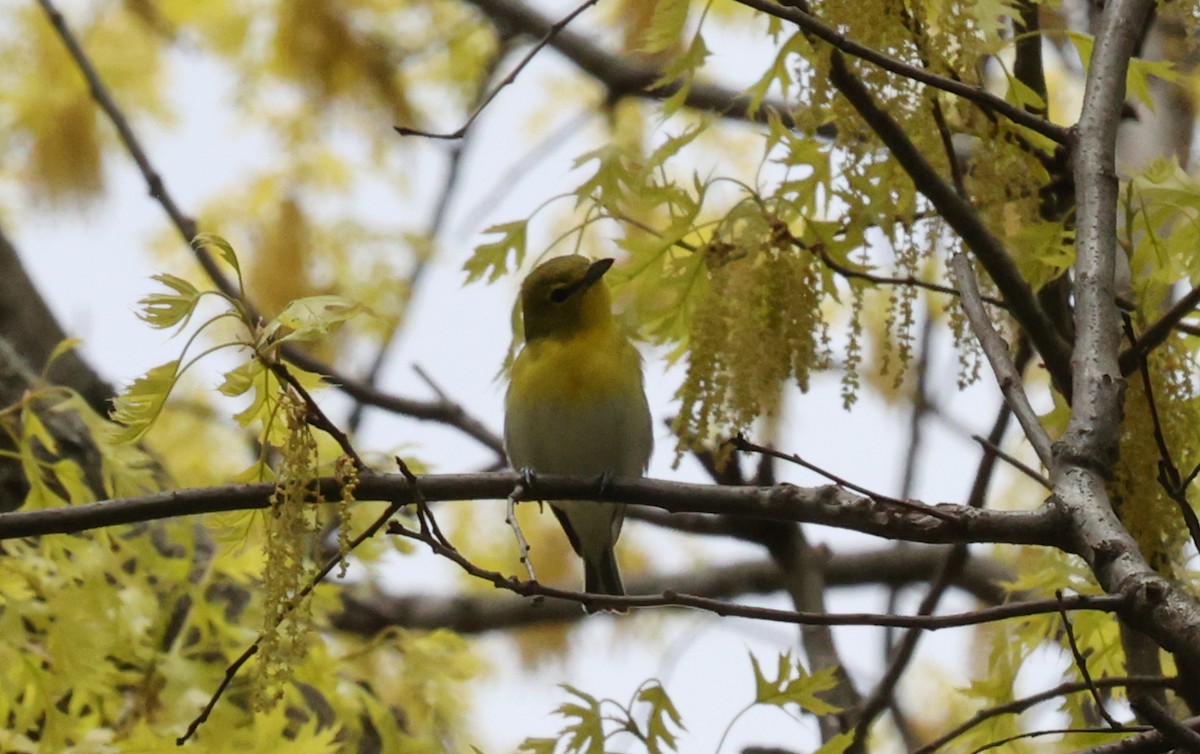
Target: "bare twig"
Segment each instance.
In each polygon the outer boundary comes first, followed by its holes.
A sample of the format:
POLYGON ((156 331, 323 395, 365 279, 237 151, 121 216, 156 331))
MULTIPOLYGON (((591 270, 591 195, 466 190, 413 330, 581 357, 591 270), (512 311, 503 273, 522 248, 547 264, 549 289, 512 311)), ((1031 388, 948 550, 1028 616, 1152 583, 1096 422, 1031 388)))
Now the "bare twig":
POLYGON ((1125 732, 1141 732, 1146 729, 1142 726, 1126 726, 1115 730, 1108 728, 1097 728, 1087 727, 1042 729, 1011 735, 988 743, 972 750, 967 754, 981 754, 986 751, 991 751, 1018 741, 1048 736, 1061 736, 1067 734, 1101 733, 1106 734, 1125 732))
POLYGON ((1050 481, 1042 474, 991 442, 986 438, 976 435, 971 435, 971 439, 979 444, 989 453, 999 458, 1048 490, 1053 488, 1050 481))
POLYGON ((1144 330, 1140 337, 1118 356, 1122 375, 1129 376, 1138 368, 1139 361, 1143 360, 1149 352, 1164 342, 1173 329, 1189 330, 1180 321, 1186 316, 1194 312, 1200 303, 1200 285, 1187 293, 1156 321, 1144 330))
MULTIPOLYGON (((1109 713, 1088 668, 1086 659, 1080 651, 1075 637, 1073 627, 1066 611, 1062 610, 1059 615, 1076 666, 1084 683, 1092 696, 1098 713, 1110 727, 1115 729, 1121 726, 1109 713)), ((1063 599, 1062 589, 1055 591, 1056 599, 1063 599)))
MULTIPOLYGON (((1080 682, 1070 682, 1058 685, 1045 691, 981 710, 969 719, 936 739, 911 752, 911 754, 930 754, 943 750, 946 745, 973 728, 998 716, 1012 714, 1019 714, 1039 704, 1063 696, 1090 690, 1088 684, 1080 682)), ((1174 685, 1172 679, 1146 676, 1100 678, 1094 681, 1095 686, 1101 688, 1168 687, 1174 685)))
MULTIPOLYGON (((1060 604, 1055 600, 1040 600, 1002 605, 964 613, 934 616, 902 616, 866 613, 834 614, 823 612, 801 612, 750 606, 682 594, 669 590, 660 595, 612 596, 578 592, 549 587, 534 581, 523 581, 477 566, 458 551, 393 521, 387 532, 425 543, 435 554, 449 559, 470 575, 491 583, 495 586, 525 596, 541 596, 576 602, 590 609, 602 609, 664 607, 669 606, 698 608, 723 616, 733 616, 786 624, 827 626, 856 625, 919 627, 932 631, 965 626, 979 625, 1006 619, 1057 612, 1060 604)), ((1119 612, 1126 606, 1128 598, 1117 595, 1077 595, 1063 598, 1069 609, 1119 612)))
POLYGON ((523 533, 516 515, 516 505, 526 493, 525 484, 522 480, 513 489, 506 499, 506 514, 505 521, 513 531, 517 542, 519 559, 526 570, 529 580, 536 581, 536 576, 529 555, 530 547, 523 533))
POLYGON ((444 133, 431 132, 402 126, 394 126, 395 130, 402 136, 419 136, 432 139, 449 140, 461 139, 467 132, 470 127, 503 89, 513 83, 523 70, 541 50, 545 48, 567 25, 586 10, 596 4, 599 0, 586 0, 582 4, 550 27, 540 39, 505 78, 501 80, 477 106, 462 126, 452 132, 444 133))
MULTIPOLYGON (((432 592, 395 595, 377 587, 363 594, 356 590, 341 595, 346 609, 331 618, 331 627, 369 637, 388 627, 430 630, 445 628, 461 633, 483 633, 530 625, 564 622, 576 622, 586 617, 576 604, 547 599, 535 610, 527 600, 510 593, 472 591, 455 594, 432 592)), ((776 593, 784 588, 778 564, 766 558, 665 573, 659 572, 633 576, 627 586, 631 594, 656 594, 672 589, 677 592, 715 599, 738 599, 751 595, 776 593)), ((944 547, 908 546, 901 555, 894 547, 880 547, 866 552, 828 553, 823 570, 825 583, 831 589, 869 585, 897 586, 924 582, 935 577, 945 558, 944 547)), ((951 586, 989 606, 1012 600, 1025 601, 1029 595, 1005 591, 1001 584, 1014 578, 1011 569, 984 556, 972 558, 951 586)))
POLYGON ((1008 346, 992 325, 981 299, 970 262, 964 253, 958 252, 952 256, 951 263, 959 289, 962 294, 960 300, 969 322, 991 366, 1000 388, 1029 441, 1046 469, 1053 468, 1052 442, 1050 438, 1024 392, 1022 378, 1015 368, 1009 355, 1008 346))
MULTIPOLYGON (((608 90, 610 100, 631 96, 662 100, 678 94, 684 85, 680 81, 664 82, 664 71, 656 66, 643 64, 624 56, 609 53, 582 35, 575 34, 567 28, 550 39, 550 46, 567 58, 608 90)), ((701 81, 693 81, 683 94, 683 105, 694 110, 711 112, 725 118, 765 123, 770 115, 776 116, 785 128, 795 128, 797 124, 791 113, 796 106, 776 98, 766 98, 757 109, 751 109, 752 99, 748 94, 701 81)), ((547 34, 553 22, 519 0, 466 0, 502 28, 539 38, 547 34)))
POLYGON ((935 74, 927 70, 892 58, 868 46, 856 42, 820 21, 798 2, 778 4, 764 0, 736 0, 741 4, 772 16, 791 22, 813 37, 818 38, 844 53, 871 63, 891 72, 967 99, 988 110, 1002 114, 1013 122, 1026 127, 1060 144, 1068 142, 1067 129, 1016 106, 978 86, 935 74))
POLYGON ((1195 546, 1200 550, 1200 522, 1187 494, 1188 488, 1200 470, 1198 465, 1185 480, 1174 462, 1164 434, 1154 394, 1153 386, 1145 353, 1137 346, 1138 340, 1134 331, 1132 320, 1128 314, 1121 313, 1124 331, 1131 344, 1131 350, 1137 357, 1137 367, 1142 380, 1145 396, 1153 427, 1153 435, 1160 457, 1158 464, 1158 482, 1165 492, 1177 505, 1195 546))
MULTIPOLYGON (((340 551, 326 560, 325 564, 319 569, 309 581, 287 604, 277 617, 277 625, 295 610, 312 592, 342 561, 348 553, 354 551, 364 542, 374 536, 395 513, 409 501, 398 499, 390 504, 364 531, 350 541, 345 552, 340 551)), ((241 669, 260 649, 264 637, 261 633, 248 648, 228 666, 221 682, 197 717, 192 720, 183 734, 175 742, 181 746, 189 739, 208 718, 230 683, 241 669)), ((411 485, 412 495, 420 495, 414 479, 406 479, 406 484, 411 485)), ((402 470, 408 468, 401 463, 402 470)), ((338 487, 342 486, 339 480, 338 487)))
POLYGON ((887 496, 873 492, 805 460, 797 454, 788 454, 768 447, 755 444, 739 434, 730 440, 730 444, 738 450, 766 455, 795 464, 819 474, 840 486, 860 493, 876 501, 912 511, 934 516, 941 517, 939 512, 922 504, 887 496))
POLYGON ((265 365, 305 403, 307 423, 329 434, 360 471, 365 471, 368 467, 353 447, 347 435, 335 424, 327 416, 313 397, 291 373, 281 361, 263 361, 265 365))

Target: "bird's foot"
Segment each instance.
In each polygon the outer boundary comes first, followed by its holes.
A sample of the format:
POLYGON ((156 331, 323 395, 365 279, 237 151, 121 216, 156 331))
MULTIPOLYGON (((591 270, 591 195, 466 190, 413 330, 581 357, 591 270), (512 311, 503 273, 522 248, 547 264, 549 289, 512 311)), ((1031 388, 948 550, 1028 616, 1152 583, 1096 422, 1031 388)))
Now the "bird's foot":
POLYGON ((611 490, 613 484, 614 476, 611 471, 605 470, 600 476, 598 481, 599 491, 599 499, 603 500, 611 490))

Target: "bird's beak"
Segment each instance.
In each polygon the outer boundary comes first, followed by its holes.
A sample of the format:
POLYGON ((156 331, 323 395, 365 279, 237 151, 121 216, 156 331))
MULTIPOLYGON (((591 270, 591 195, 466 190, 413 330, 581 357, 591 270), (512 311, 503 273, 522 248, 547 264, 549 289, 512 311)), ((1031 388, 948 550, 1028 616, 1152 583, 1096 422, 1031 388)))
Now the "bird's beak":
POLYGON ((585 291, 601 279, 606 272, 610 269, 615 260, 611 258, 605 258, 591 263, 582 278, 561 290, 561 301, 580 292, 585 291))
POLYGON ((585 289, 601 279, 612 266, 615 260, 611 258, 605 258, 594 262, 589 266, 579 286, 585 289))

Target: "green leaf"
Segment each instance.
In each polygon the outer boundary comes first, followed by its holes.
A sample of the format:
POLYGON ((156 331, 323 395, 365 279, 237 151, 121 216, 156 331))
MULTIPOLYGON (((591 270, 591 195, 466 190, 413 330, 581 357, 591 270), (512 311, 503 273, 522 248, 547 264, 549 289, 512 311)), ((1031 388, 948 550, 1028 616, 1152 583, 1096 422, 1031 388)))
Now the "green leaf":
POLYGON ((56 441, 34 409, 30 405, 26 405, 22 408, 21 415, 22 430, 21 435, 23 442, 28 442, 34 439, 38 440, 45 450, 52 455, 57 455, 58 450, 56 441))
POLYGON ((1127 95, 1136 98, 1144 104, 1153 112, 1154 104, 1150 88, 1150 78, 1154 77, 1169 82, 1177 82, 1183 78, 1172 61, 1150 61, 1139 58, 1130 58, 1126 81, 1127 95))
POLYGON ((484 231, 485 234, 499 234, 500 238, 492 242, 478 245, 473 255, 464 265, 464 269, 468 274, 466 282, 471 283, 481 279, 486 275, 489 283, 493 283, 506 273, 508 268, 508 258, 510 251, 514 257, 514 266, 519 267, 525 257, 527 238, 527 220, 523 220, 491 226, 484 231))
POLYGON ((113 421, 124 426, 113 430, 112 442, 134 442, 143 437, 162 410, 168 396, 175 383, 180 362, 173 360, 150 369, 146 374, 138 378, 119 396, 115 399, 111 417, 113 421))
POLYGON ((755 703, 780 707, 793 703, 814 714, 823 715, 837 712, 841 709, 817 697, 816 694, 833 688, 837 683, 834 668, 827 668, 809 675, 798 662, 793 663, 790 653, 785 652, 778 657, 777 676, 775 680, 766 679, 755 657, 751 655, 752 666, 755 678, 756 690, 755 703))
POLYGON ((681 109, 686 99, 696 72, 701 68, 711 53, 701 33, 697 32, 685 53, 667 66, 659 80, 654 83, 655 88, 667 86, 676 82, 680 83, 678 90, 663 101, 662 110, 664 117, 672 116, 681 109))
POLYGON ((650 754, 661 754, 665 751, 676 751, 677 736, 671 729, 671 725, 680 730, 684 729, 680 716, 666 692, 659 684, 655 683, 639 692, 637 696, 638 701, 644 702, 652 706, 647 721, 646 745, 650 754))
POLYGON ((200 233, 195 236, 192 243, 194 247, 199 248, 211 247, 216 250, 217 255, 234 269, 240 281, 242 273, 236 254, 229 242, 219 235, 212 233, 200 233))
POLYGON ((565 703, 556 710, 556 714, 569 719, 574 718, 579 722, 566 725, 562 731, 567 737, 567 751, 581 752, 588 754, 604 754, 604 735, 599 700, 569 685, 563 684, 560 686, 570 694, 585 702, 585 706, 569 703, 565 703))
POLYGON ((750 86, 745 92, 750 95, 750 102, 747 111, 752 115, 757 113, 772 84, 779 83, 782 97, 787 98, 795 82, 791 63, 794 56, 800 56, 810 48, 804 34, 797 32, 780 49, 772 65, 757 82, 750 86))
POLYGON ((816 751, 812 754, 842 754, 853 744, 855 737, 854 732, 844 732, 835 736, 824 744, 816 751))
POLYGON ((678 44, 686 24, 689 7, 689 0, 657 0, 654 7, 652 18, 644 34, 640 50, 651 54, 671 50, 678 44))
POLYGON ((627 163, 628 154, 619 144, 610 143, 576 158, 572 168, 579 168, 595 159, 598 163, 595 172, 572 192, 576 197, 576 207, 581 206, 586 200, 591 199, 601 206, 614 208, 618 206, 625 193, 623 187, 633 182, 633 174, 627 163))
POLYGON ((56 345, 46 360, 46 364, 43 368, 43 374, 54 364, 56 360, 77 347, 83 342, 81 338, 65 338, 56 345))
POLYGON ((152 293, 139 301, 141 309, 137 316, 155 328, 162 329, 186 322, 192 315, 201 293, 188 281, 170 274, 159 274, 151 277, 171 289, 174 293, 152 293))
POLYGON ((307 342, 328 334, 346 321, 364 311, 364 307, 358 303, 337 295, 319 295, 294 300, 288 303, 281 313, 265 326, 259 338, 259 346, 295 341, 307 342))
POLYGON ((545 738, 527 738, 518 746, 518 752, 528 752, 528 754, 555 754, 555 750, 557 746, 557 739, 545 738))
POLYGON ((256 378, 265 370, 265 366, 258 358, 253 358, 239 366, 225 373, 223 382, 218 386, 219 392, 230 397, 235 397, 243 394, 254 386, 256 378))
POLYGON ((59 486, 65 491, 71 504, 78 504, 95 501, 95 495, 87 483, 82 469, 79 464, 72 460, 63 458, 53 462, 50 466, 50 470, 59 486))

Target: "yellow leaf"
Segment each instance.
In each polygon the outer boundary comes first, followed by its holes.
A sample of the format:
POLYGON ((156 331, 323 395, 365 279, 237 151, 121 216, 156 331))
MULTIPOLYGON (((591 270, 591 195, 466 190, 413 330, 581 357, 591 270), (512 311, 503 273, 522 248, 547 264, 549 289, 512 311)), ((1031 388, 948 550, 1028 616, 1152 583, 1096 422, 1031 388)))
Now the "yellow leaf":
POLYGON ((259 338, 260 346, 291 341, 310 341, 329 333, 349 319, 361 313, 364 309, 361 304, 336 295, 309 296, 290 302, 263 330, 259 338))
POLYGON ((161 411, 176 381, 180 362, 176 359, 150 369, 145 375, 138 378, 119 396, 115 399, 111 417, 113 421, 125 427, 115 428, 112 436, 112 442, 135 442, 145 434, 161 411))
POLYGON ((178 324, 184 326, 193 313, 201 292, 187 281, 174 275, 166 274, 159 274, 151 277, 171 289, 175 293, 153 293, 138 301, 142 308, 137 316, 155 328, 162 329, 178 324))

